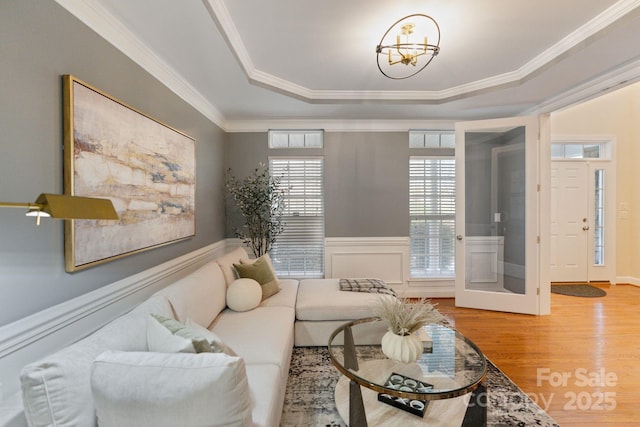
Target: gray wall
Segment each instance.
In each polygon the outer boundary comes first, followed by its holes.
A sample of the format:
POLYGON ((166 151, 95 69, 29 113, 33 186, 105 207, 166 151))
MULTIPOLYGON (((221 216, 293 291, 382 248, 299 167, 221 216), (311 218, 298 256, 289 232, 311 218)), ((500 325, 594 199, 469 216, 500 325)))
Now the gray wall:
MULTIPOLYGON (((426 150, 409 150, 408 145, 408 132, 379 133, 357 132, 325 132, 324 149, 268 149, 267 133, 234 133, 228 135, 227 160, 226 165, 231 168, 236 177, 247 176, 260 162, 268 163, 268 156, 298 155, 303 156, 323 156, 325 168, 325 237, 392 237, 409 235, 408 189, 409 155, 426 155, 426 150)), ((235 215, 228 215, 227 236, 232 238, 234 229, 240 225, 233 221, 235 215)))
POLYGON ((62 120, 62 74, 71 74, 130 105, 196 138, 197 176, 196 215, 196 237, 188 240, 145 252, 71 274, 64 272, 63 240, 63 221, 46 220, 37 228, 32 218, 26 219, 22 209, 0 209, 0 326, 88 292, 219 240, 225 237, 225 218, 223 189, 225 133, 125 56, 52 1, 32 0, 0 0, 0 201, 32 202, 40 192, 63 193, 62 120))

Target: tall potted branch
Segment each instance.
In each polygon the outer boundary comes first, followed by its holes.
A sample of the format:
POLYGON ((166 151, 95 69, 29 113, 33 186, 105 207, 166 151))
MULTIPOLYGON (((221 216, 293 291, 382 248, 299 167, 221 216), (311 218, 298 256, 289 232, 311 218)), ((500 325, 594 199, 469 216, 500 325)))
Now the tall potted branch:
POLYGON ((255 257, 259 257, 269 252, 278 235, 284 231, 284 225, 283 221, 285 192, 280 186, 280 178, 271 176, 265 164, 260 163, 259 167, 254 170, 252 174, 239 181, 233 174, 230 168, 227 173, 226 188, 229 194, 233 199, 244 220, 244 227, 235 230, 235 236, 243 240, 244 244, 248 245, 255 257))

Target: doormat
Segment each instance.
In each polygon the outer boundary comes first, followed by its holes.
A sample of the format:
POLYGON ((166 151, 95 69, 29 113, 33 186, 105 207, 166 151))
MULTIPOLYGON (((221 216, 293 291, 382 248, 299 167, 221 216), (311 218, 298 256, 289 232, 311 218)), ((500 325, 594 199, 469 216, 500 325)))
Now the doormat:
POLYGON ((581 284, 561 285, 557 285, 551 284, 551 292, 553 293, 571 296, 584 297, 599 297, 606 296, 606 291, 600 288, 591 285, 581 284))

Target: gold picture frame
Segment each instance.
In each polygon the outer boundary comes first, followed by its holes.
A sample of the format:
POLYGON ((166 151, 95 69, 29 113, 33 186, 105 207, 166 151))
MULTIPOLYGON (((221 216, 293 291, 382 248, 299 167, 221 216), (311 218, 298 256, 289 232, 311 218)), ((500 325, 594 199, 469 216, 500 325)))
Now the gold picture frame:
POLYGON ((65 270, 72 272, 179 241, 195 236, 195 190, 196 180, 195 139, 147 115, 70 75, 64 75, 63 80, 64 130, 64 191, 67 195, 110 198, 120 218, 116 221, 98 220, 65 220, 65 270))

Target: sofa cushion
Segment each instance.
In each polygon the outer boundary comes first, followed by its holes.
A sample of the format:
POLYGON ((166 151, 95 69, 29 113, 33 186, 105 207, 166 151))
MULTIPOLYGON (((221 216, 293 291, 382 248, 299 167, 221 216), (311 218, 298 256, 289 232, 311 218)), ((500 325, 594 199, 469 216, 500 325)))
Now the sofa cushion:
POLYGON ((340 291, 339 279, 305 279, 300 282, 296 306, 296 318, 300 320, 352 320, 375 316, 375 309, 381 298, 394 298, 388 295, 358 292, 340 291))
MULTIPOLYGON (((95 409, 89 381, 92 363, 98 355, 107 350, 140 351, 147 351, 146 335, 148 314, 144 308, 114 320, 88 337, 36 362, 26 365, 23 369, 20 376, 25 415, 30 426, 52 426, 67 427, 95 425, 95 409)), ((151 306, 171 316, 171 309, 167 300, 162 297, 152 297, 153 301, 146 307, 151 306)))
POLYGON ((293 326, 295 319, 294 310, 287 307, 259 307, 253 310, 244 312, 236 312, 229 309, 223 311, 210 328, 214 332, 240 356, 244 359, 247 365, 257 363, 272 363, 278 365, 284 373, 285 377, 288 373, 288 365, 293 346, 293 326))
MULTIPOLYGON (((295 322, 294 331, 294 344, 296 347, 319 346, 327 346, 331 335, 337 328, 345 324, 346 320, 307 321, 299 320, 295 322)), ((384 322, 367 322, 353 329, 353 336, 355 341, 362 345, 380 345, 382 336, 388 331, 388 325, 384 322)), ((334 344, 338 345, 342 344, 342 334, 334 338, 334 344)))
POLYGON ((222 271, 216 261, 212 261, 157 293, 167 297, 173 309, 175 318, 183 323, 190 319, 207 328, 215 318, 226 306, 226 286, 222 271))
POLYGON ((240 278, 250 278, 256 280, 261 285, 262 291, 262 301, 277 293, 280 289, 278 281, 268 257, 268 255, 265 255, 250 263, 244 263, 233 264, 240 278))
POLYGON ((239 263, 241 259, 249 258, 246 251, 243 247, 238 247, 231 252, 221 257, 216 260, 222 271, 227 285, 228 286, 238 277, 234 268, 232 264, 239 263))
POLYGON ((281 378, 279 366, 272 364, 247 364, 246 368, 250 394, 253 423, 252 427, 268 427, 279 426, 281 418, 286 388, 286 379, 281 378), (265 390, 270 390, 266 394, 265 390))
POLYGON ((107 351, 98 356, 91 369, 91 387, 96 407, 98 422, 101 427, 151 427, 242 426, 252 425, 249 388, 244 363, 241 358, 220 354, 179 354, 107 351))
POLYGON ((228 286, 227 293, 227 306, 234 311, 247 311, 256 308, 262 300, 262 288, 258 282, 249 278, 240 278, 242 279, 237 279, 228 286))
POLYGON ((280 291, 276 294, 264 300, 260 303, 260 307, 287 307, 295 309, 298 290, 298 280, 292 279, 279 279, 280 291))

